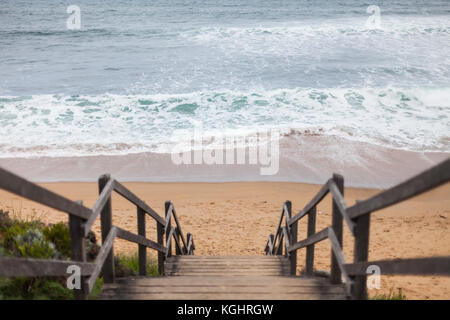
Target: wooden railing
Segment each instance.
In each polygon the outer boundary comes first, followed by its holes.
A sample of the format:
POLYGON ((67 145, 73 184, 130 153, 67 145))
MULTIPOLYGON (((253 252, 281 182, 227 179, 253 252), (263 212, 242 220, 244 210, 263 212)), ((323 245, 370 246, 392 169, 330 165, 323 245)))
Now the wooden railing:
POLYGON ((314 245, 323 240, 328 239, 331 243, 331 260, 330 283, 335 284, 340 284, 343 276, 348 296, 354 299, 367 299, 366 279, 368 267, 372 265, 378 266, 383 274, 445 275, 450 276, 450 256, 394 260, 368 261, 370 218, 371 214, 376 211, 398 203, 442 185, 450 180, 450 159, 447 160, 400 184, 382 192, 364 201, 359 201, 354 205, 348 208, 344 200, 344 178, 340 175, 334 174, 332 178, 327 181, 311 201, 296 215, 292 216, 290 201, 285 201, 275 235, 270 235, 266 244, 265 251, 267 255, 282 255, 284 250, 284 254, 290 261, 291 275, 296 275, 297 261, 297 250, 306 247, 305 275, 314 275, 314 245), (329 192, 332 196, 332 221, 330 226, 316 233, 316 207, 329 192), (346 262, 343 252, 343 222, 344 220, 354 238, 354 261, 350 264, 346 262), (308 216, 306 239, 297 242, 298 223, 304 216, 308 216))
POLYGON ((188 233, 185 240, 173 205, 169 200, 165 204, 165 219, 160 216, 151 208, 123 185, 108 175, 104 175, 99 178, 99 197, 91 209, 84 206, 81 201, 72 201, 38 185, 24 179, 0 167, 0 188, 60 211, 67 213, 69 217, 69 223, 71 247, 71 261, 20 258, 10 257, 0 257, 0 277, 34 276, 68 276, 68 267, 75 265, 80 267, 81 277, 81 288, 75 290, 75 299, 86 299, 93 288, 96 280, 102 271, 105 283, 113 283, 115 279, 113 243, 115 239, 119 238, 138 244, 139 274, 146 275, 147 255, 146 248, 158 251, 158 269, 160 274, 164 274, 164 262, 167 257, 172 255, 172 238, 176 240, 175 255, 193 255, 194 245, 192 234, 188 233), (135 205, 137 209, 137 219, 138 235, 113 225, 112 216, 111 195, 113 190, 135 205), (86 239, 95 221, 100 214, 102 245, 94 263, 86 263, 86 251, 85 247, 86 239), (157 241, 152 241, 146 237, 146 214, 156 221, 157 233, 157 241), (175 221, 175 227, 171 227, 171 219, 172 215, 175 221), (166 237, 166 245, 164 245, 164 233, 166 237))

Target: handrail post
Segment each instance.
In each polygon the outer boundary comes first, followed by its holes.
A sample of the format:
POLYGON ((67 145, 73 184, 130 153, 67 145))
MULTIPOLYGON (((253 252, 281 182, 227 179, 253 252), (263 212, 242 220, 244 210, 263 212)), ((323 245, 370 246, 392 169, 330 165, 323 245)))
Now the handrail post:
MULTIPOLYGON (((343 248, 343 218, 335 201, 333 197, 332 208, 332 227, 341 248, 343 248)), ((334 254, 333 250, 331 250, 331 257, 332 255, 331 264, 331 269, 330 280, 332 284, 340 284, 342 280, 341 279, 341 273, 338 262, 334 254)), ((338 189, 343 197, 344 193, 344 179, 342 175, 337 174, 333 174, 333 179, 338 189)))
MULTIPOLYGON (((291 201, 286 201, 285 204, 286 204, 286 208, 287 210, 285 220, 286 218, 286 227, 288 232, 289 238, 290 236, 289 242, 291 245, 296 243, 297 241, 298 235, 297 237, 298 231, 298 222, 295 222, 293 225, 289 226, 289 222, 292 216, 292 205, 291 201)), ((291 252, 290 253, 286 252, 288 255, 290 263, 290 274, 292 275, 296 275, 297 261, 297 252, 296 250, 291 252)))
POLYGON ((274 236, 275 235, 271 234, 269 236, 270 241, 269 239, 267 243, 267 248, 266 255, 268 255, 272 256, 273 254, 273 248, 271 248, 271 243, 273 247, 274 241, 274 236))
MULTIPOLYGON (((71 258, 72 261, 86 262, 86 254, 84 232, 82 225, 84 222, 82 219, 73 215, 69 214, 69 228, 70 236, 71 258)), ((82 276, 80 280, 81 288, 74 290, 74 298, 78 300, 86 300, 88 297, 87 278, 86 276, 82 276)), ((76 202, 82 204, 81 200, 76 202)))
MULTIPOLYGON (((163 246, 164 244, 164 226, 158 222, 156 222, 157 228, 157 243, 163 246)), ((158 271, 160 275, 164 275, 164 264, 165 256, 163 252, 159 252, 158 250, 158 271)))
MULTIPOLYGON (((168 212, 170 207, 171 203, 170 201, 166 201, 165 204, 165 210, 166 224, 165 229, 166 235, 166 243, 169 243, 169 237, 171 229, 171 213, 168 212), (167 218, 168 215, 168 220, 167 218)), ((172 244, 170 241, 170 245, 168 248, 168 252, 167 257, 171 257, 172 253, 172 244)))
MULTIPOLYGON (((368 258, 370 226, 370 213, 360 216, 354 220, 355 224, 355 231, 354 254, 354 263, 361 262, 367 262, 368 258)), ((366 284, 367 275, 360 275, 358 276, 354 276, 352 289, 351 290, 351 294, 353 299, 364 300, 368 298, 366 284)))
MULTIPOLYGON (((306 247, 306 275, 312 276, 314 273, 314 244, 306 247)), ((308 215, 307 234, 307 238, 308 238, 314 234, 316 229, 316 206, 314 206, 310 211, 308 215)))
POLYGON ((175 254, 178 255, 182 255, 182 250, 184 250, 177 245, 178 244, 180 243, 180 232, 178 228, 179 227, 175 227, 175 231, 174 235, 176 238, 177 239, 175 247, 175 252, 176 250, 175 254))
MULTIPOLYGON (((112 227, 112 218, 111 199, 110 195, 104 207, 101 212, 101 228, 102 244, 105 241, 112 227)), ((112 247, 111 250, 106 260, 102 271, 103 271, 104 283, 114 283, 115 278, 114 261, 114 252, 112 247)), ((100 194, 110 178, 110 174, 106 174, 99 177, 98 181, 99 189, 99 194, 100 194)))
MULTIPOLYGON (((296 275, 297 263, 297 250, 291 252, 290 259, 290 271, 291 275, 296 275)), ((297 242, 298 236, 298 221, 291 226, 291 244, 295 244, 297 242)))
MULTIPOLYGON (((147 249, 145 245, 138 244, 138 248, 139 270, 139 275, 145 276, 147 274, 146 270, 147 262, 147 249)), ((137 219, 138 235, 139 235, 145 238, 146 236, 146 223, 145 218, 146 212, 142 209, 139 207, 137 207, 137 219)))
MULTIPOLYGON (((283 255, 283 238, 284 236, 280 228, 280 232, 278 238, 278 246, 276 247, 274 246, 275 251, 275 255, 283 255)), ((289 252, 285 252, 286 257, 288 253, 289 252)), ((275 238, 274 241, 274 245, 276 241, 276 239, 275 238)))

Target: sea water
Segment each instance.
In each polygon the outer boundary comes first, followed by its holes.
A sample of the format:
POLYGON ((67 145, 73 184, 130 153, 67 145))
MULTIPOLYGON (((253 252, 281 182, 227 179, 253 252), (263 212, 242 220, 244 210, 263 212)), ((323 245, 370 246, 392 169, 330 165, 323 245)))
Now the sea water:
POLYGON ((373 3, 363 1, 249 0, 209 0, 101 1, 1 0, 0 5, 0 158, 10 157, 113 155, 147 152, 166 153, 171 151, 174 132, 178 129, 189 129, 200 123, 205 133, 224 131, 237 135, 276 128, 285 133, 295 130, 413 151, 450 152, 450 0, 405 1, 379 0, 373 3), (70 4, 80 8, 80 29, 67 29, 70 4), (376 9, 368 10, 369 5, 376 5, 376 9))

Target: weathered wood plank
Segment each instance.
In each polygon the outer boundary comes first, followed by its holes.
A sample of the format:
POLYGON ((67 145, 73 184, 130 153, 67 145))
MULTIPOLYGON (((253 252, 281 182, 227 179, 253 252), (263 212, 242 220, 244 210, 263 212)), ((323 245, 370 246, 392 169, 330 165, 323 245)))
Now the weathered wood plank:
POLYGON ((205 273, 191 272, 171 272, 170 274, 167 270, 166 273, 169 276, 206 276, 204 275, 220 277, 218 276, 228 275, 236 277, 251 276, 285 276, 289 275, 289 272, 277 271, 266 271, 250 272, 252 271, 247 272, 241 271, 243 272, 236 272, 232 273, 228 272, 218 272, 220 271, 214 272, 205 273))
MULTIPOLYGON (((272 248, 275 249, 276 240, 277 240, 281 233, 281 228, 282 222, 286 212, 286 205, 284 202, 282 209, 280 217, 276 230, 276 232, 272 240, 272 248)), ((275 254, 274 250, 273 252, 272 250, 271 254, 275 254)), ((280 244, 279 245, 280 247, 280 244)))
MULTIPOLYGON (((103 242, 100 250, 95 260, 95 268, 92 274, 88 280, 88 285, 89 293, 93 289, 95 282, 98 277, 104 266, 112 250, 115 238, 117 235, 117 228, 112 226, 109 233, 103 242)), ((109 283, 113 283, 113 281, 109 283)))
POLYGON ((335 182, 335 181, 331 180, 329 184, 329 187, 334 199, 336 207, 345 221, 352 234, 354 235, 355 223, 351 220, 346 211, 347 207, 343 197, 343 195, 340 191, 340 189, 335 182))
POLYGON ((172 252, 171 251, 172 245, 171 247, 174 231, 175 230, 172 226, 170 229, 166 238, 166 250, 167 250, 165 254, 166 254, 166 259, 171 256, 172 252))
MULTIPOLYGON (((101 227, 102 247, 105 242, 110 232, 113 227, 112 222, 112 217, 111 196, 109 195, 101 211, 101 227)), ((112 246, 110 251, 104 263, 102 263, 103 269, 102 268, 105 283, 113 283, 115 278, 114 261, 114 250, 112 246)), ((109 175, 106 174, 99 177, 98 184, 99 190, 99 194, 101 194, 103 190, 107 185, 108 181, 111 179, 109 175)))
POLYGON ((289 264, 272 265, 256 264, 253 265, 249 264, 240 264, 232 265, 228 264, 214 265, 204 265, 196 264, 198 265, 174 264, 166 264, 165 266, 167 270, 201 270, 199 271, 206 270, 259 270, 257 269, 264 270, 289 270, 290 266, 289 264))
POLYGON ((297 251, 289 252, 288 249, 291 243, 296 243, 298 239, 298 223, 296 222, 291 225, 289 223, 292 218, 292 205, 291 201, 285 201, 286 209, 286 225, 285 227, 287 232, 287 236, 289 236, 289 240, 286 244, 285 249, 286 253, 289 257, 290 265, 290 275, 296 275, 297 267, 297 251))
MULTIPOLYGON (((71 257, 72 261, 86 262, 86 244, 84 234, 83 219, 69 214, 69 227, 70 239, 71 257)), ((75 289, 74 294, 74 298, 79 300, 83 300, 87 299, 88 295, 89 288, 86 284, 87 278, 83 276, 81 279, 81 288, 75 289)))
POLYGON ((382 274, 424 275, 450 275, 450 256, 445 257, 435 257, 419 258, 395 260, 384 260, 365 262, 359 262, 351 264, 346 264, 344 267, 348 274, 354 276, 362 275, 367 276, 367 268, 372 265, 380 267, 382 274))
MULTIPOLYGON (((340 272, 344 278, 345 279, 346 291, 349 296, 351 292, 350 292, 353 281, 352 280, 349 276, 344 267, 346 263, 344 255, 342 249, 336 236, 332 228, 330 228, 332 227, 328 228, 328 233, 329 231, 328 237, 331 243, 333 253, 336 259, 340 272)), ((340 280, 339 283, 341 282, 340 280)))
POLYGON ((181 239, 183 244, 182 253, 185 254, 186 252, 185 253, 187 246, 186 240, 183 233, 177 216, 176 211, 173 205, 172 206, 172 212, 174 219, 176 227, 177 232, 179 235, 181 239))
MULTIPOLYGON (((164 225, 163 225, 158 222, 156 222, 157 230, 157 242, 160 246, 164 247, 164 225)), ((165 253, 158 251, 158 270, 159 274, 163 275, 164 273, 164 269, 165 253)))
MULTIPOLYGON (((146 245, 138 244, 138 249, 139 271, 139 275, 146 275, 147 271, 147 249, 146 245)), ((146 228, 145 211, 139 207, 137 207, 137 221, 138 235, 143 238, 146 238, 146 228)))
POLYGON ((139 244, 158 251, 161 252, 166 253, 167 249, 156 242, 155 242, 151 240, 135 234, 121 228, 117 227, 114 228, 117 228, 117 237, 125 240, 139 244))
POLYGON ((225 276, 217 277, 204 275, 206 276, 184 277, 185 276, 176 277, 158 276, 148 277, 138 277, 117 278, 116 283, 120 284, 135 285, 179 286, 183 285, 190 286, 206 286, 219 284, 224 285, 240 285, 263 286, 291 285, 295 284, 304 285, 331 285, 327 279, 319 278, 308 278, 288 276, 272 276, 264 277, 263 282, 260 277, 254 276, 242 277, 238 278, 231 276, 225 276))
POLYGON ((276 266, 289 266, 289 262, 287 259, 284 261, 239 261, 235 260, 220 262, 205 261, 191 262, 187 261, 179 262, 173 262, 169 261, 164 264, 167 266, 175 265, 190 266, 196 266, 200 267, 205 266, 209 266, 213 267, 222 266, 228 267, 237 266, 241 267, 248 266, 263 266, 267 267, 276 266))
MULTIPOLYGON (((335 235, 339 246, 341 249, 343 246, 343 216, 340 210, 338 203, 338 199, 333 197, 332 202, 332 224, 331 228, 335 235)), ((339 267, 338 256, 337 258, 336 253, 332 248, 331 253, 331 259, 330 282, 333 284, 337 284, 341 283, 341 271, 339 267)), ((333 178, 328 182, 329 186, 334 183, 338 190, 337 192, 343 195, 344 191, 344 180, 342 176, 338 174, 333 174, 333 178)))
POLYGON ((114 180, 109 177, 109 178, 106 184, 102 189, 99 196, 92 209, 92 213, 87 221, 85 222, 84 227, 84 233, 85 237, 87 237, 94 223, 98 216, 110 199, 111 192, 113 191, 114 184, 114 180))
POLYGON ((170 236, 171 230, 172 232, 171 219, 171 211, 172 205, 170 201, 165 201, 165 222, 164 226, 165 230, 165 235, 166 245, 167 251, 165 255, 165 259, 166 259, 171 256, 172 256, 172 236, 170 236))
POLYGON ((160 223, 164 225, 165 223, 164 219, 156 213, 153 209, 124 186, 117 181, 115 180, 114 186, 114 190, 119 194, 146 212, 147 214, 160 223))
POLYGON ((329 294, 330 295, 322 294, 309 294, 311 293, 303 294, 299 293, 295 294, 290 293, 286 294, 279 293, 279 294, 268 293, 254 294, 255 293, 249 294, 223 293, 219 294, 204 293, 192 294, 178 293, 180 294, 172 293, 166 294, 160 293, 162 294, 120 294, 111 296, 105 295, 99 299, 126 300, 198 300, 344 300, 346 299, 345 295, 329 294))
POLYGON ((105 285, 100 299, 225 299, 275 299, 279 298, 288 299, 346 299, 345 291, 342 285, 331 286, 327 280, 284 276, 244 276, 238 277, 230 275, 219 275, 213 276, 207 275, 167 277, 142 277, 119 279, 117 283, 105 285))
POLYGON ((434 188, 447 182, 450 180, 450 158, 437 165, 411 178, 406 181, 380 193, 369 199, 361 201, 350 207, 347 210, 349 217, 353 219, 362 215, 382 209, 420 194, 434 188))
POLYGON ((266 261, 275 260, 285 260, 286 258, 282 256, 276 256, 254 255, 213 255, 209 256, 201 255, 194 256, 190 255, 184 255, 180 256, 174 256, 169 259, 176 260, 215 260, 213 259, 222 260, 236 259, 247 260, 257 260, 257 259, 266 261))
POLYGON ((175 254, 177 255, 181 255, 184 250, 183 249, 181 246, 180 241, 180 237, 181 237, 179 232, 178 227, 175 227, 174 229, 174 233, 173 237, 175 241, 175 254))
POLYGON ((81 275, 84 276, 90 275, 95 269, 95 264, 91 263, 72 261, 51 260, 45 259, 13 258, 15 257, 0 257, 0 277, 21 277, 23 276, 28 277, 51 276, 68 276, 67 269, 70 266, 75 265, 80 267, 81 275))
MULTIPOLYGON (((313 275, 314 271, 314 244, 313 244, 306 247, 306 264, 305 268, 306 270, 306 274, 310 276, 313 275)), ((311 237, 315 233, 316 227, 316 206, 314 206, 310 211, 308 216, 307 233, 307 238, 311 237)))
MULTIPOLYGON (((354 263, 360 262, 364 262, 368 261, 369 249, 370 223, 370 214, 366 214, 355 219, 356 228, 355 229, 354 254, 354 263)), ((367 299, 366 280, 366 274, 362 275, 354 276, 354 283, 352 289, 352 299, 367 299)))
POLYGON ((286 227, 282 227, 282 234, 285 242, 286 254, 288 256, 290 256, 290 252, 286 249, 289 248, 290 244, 289 238, 290 238, 286 227))
POLYGON ((307 246, 309 246, 318 242, 322 241, 328 237, 328 228, 324 228, 324 229, 313 235, 304 240, 303 240, 291 245, 288 250, 291 251, 297 250, 307 246))
POLYGON ((15 194, 55 209, 81 218, 87 220, 91 214, 91 210, 82 205, 68 199, 42 187, 27 180, 4 169, 0 168, 0 188, 15 194))
POLYGON ((283 232, 279 234, 278 239, 278 244, 274 250, 274 254, 277 255, 282 255, 283 253, 283 248, 284 234, 283 232))
POLYGON ((213 294, 220 293, 234 293, 238 294, 243 293, 252 293, 256 294, 263 293, 283 293, 287 294, 289 293, 293 294, 301 292, 303 294, 311 293, 322 294, 342 294, 342 288, 335 286, 288 286, 262 286, 258 287, 238 286, 224 286, 194 287, 186 286, 174 287, 176 286, 168 287, 150 286, 144 287, 142 286, 112 287, 107 284, 103 292, 112 294, 117 293, 136 293, 140 294, 163 293, 184 293, 188 294, 205 293, 209 293, 213 294))
POLYGON ((315 206, 328 194, 329 190, 328 184, 331 179, 326 182, 315 196, 298 214, 293 217, 292 218, 289 223, 291 225, 296 222, 298 221, 304 216, 315 206))
POLYGON ((278 272, 280 271, 285 272, 289 272, 290 268, 289 266, 274 266, 270 267, 264 266, 257 266, 253 267, 249 266, 234 266, 236 267, 222 266, 201 267, 193 266, 180 266, 176 265, 168 266, 166 264, 166 272, 186 272, 190 273, 195 272, 200 273, 205 272, 232 272, 230 273, 239 272, 243 272, 256 271, 254 272, 263 271, 278 272))
POLYGON ((187 252, 185 252, 189 255, 193 254, 193 250, 195 250, 195 248, 192 234, 191 233, 187 233, 187 244, 188 242, 187 248, 187 252))
POLYGON ((270 256, 274 254, 274 235, 272 234, 270 234, 267 241, 266 246, 266 250, 265 248, 266 254, 266 255, 270 256))

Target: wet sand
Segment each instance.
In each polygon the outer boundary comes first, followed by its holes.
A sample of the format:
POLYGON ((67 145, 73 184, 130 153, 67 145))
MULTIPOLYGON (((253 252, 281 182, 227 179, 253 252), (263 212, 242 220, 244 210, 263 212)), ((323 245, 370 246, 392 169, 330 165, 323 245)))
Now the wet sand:
MULTIPOLYGON (((222 164, 174 164, 171 154, 145 152, 135 154, 56 157, 43 156, 22 158, 18 157, 0 157, 0 166, 33 181, 46 182, 72 181, 94 182, 101 174, 109 173, 121 181, 162 182, 221 182, 254 181, 299 182, 321 184, 336 172, 344 175, 346 186, 370 188, 388 188, 448 158, 450 153, 446 152, 419 152, 402 150, 350 140, 335 136, 315 135, 295 132, 279 140, 277 158, 271 144, 267 165, 259 156, 254 164, 249 161, 249 148, 244 150, 237 148, 231 151, 235 156, 231 164, 226 164, 225 159, 228 149, 223 150, 222 164), (237 163, 237 154, 242 151, 246 157, 244 163, 237 163), (262 174, 264 169, 269 170, 270 175, 262 174)), ((191 153, 191 162, 195 156, 191 153)), ((204 150, 203 158, 208 150, 204 150)))

